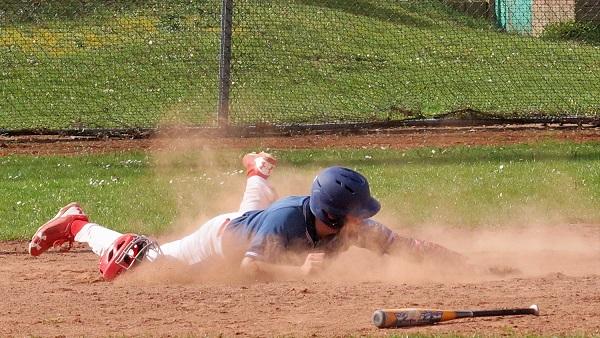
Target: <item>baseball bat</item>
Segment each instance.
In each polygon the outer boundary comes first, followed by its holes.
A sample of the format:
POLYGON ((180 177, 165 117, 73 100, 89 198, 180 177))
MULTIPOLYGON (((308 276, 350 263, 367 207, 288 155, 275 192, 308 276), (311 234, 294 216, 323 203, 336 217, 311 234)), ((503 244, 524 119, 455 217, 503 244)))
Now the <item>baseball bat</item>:
POLYGON ((431 325, 440 322, 463 318, 478 317, 501 316, 524 315, 534 315, 539 316, 539 307, 536 305, 532 305, 528 308, 499 309, 493 310, 438 310, 413 308, 393 309, 382 309, 374 311, 372 319, 373 324, 379 328, 383 328, 406 327, 424 325, 431 325))

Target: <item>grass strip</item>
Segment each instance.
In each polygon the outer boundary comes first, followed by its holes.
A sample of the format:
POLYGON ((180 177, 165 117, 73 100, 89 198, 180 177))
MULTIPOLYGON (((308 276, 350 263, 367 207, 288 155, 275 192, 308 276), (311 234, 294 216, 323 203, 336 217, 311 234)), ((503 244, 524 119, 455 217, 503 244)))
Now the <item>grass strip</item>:
MULTIPOLYGON (((281 163, 271 181, 284 194, 308 194, 311 180, 318 170, 330 165, 342 165, 357 169, 370 178, 372 192, 383 204, 382 218, 391 226, 417 226, 425 223, 464 227, 482 227, 539 221, 600 223, 600 143, 539 143, 532 145, 424 148, 403 151, 386 149, 336 150, 274 150, 281 163)), ((138 152, 73 156, 9 156, 0 158, 0 189, 2 196, 0 207, 0 240, 26 239, 61 207, 71 201, 80 201, 94 221, 122 231, 159 234, 198 222, 216 214, 236 210, 241 198, 245 177, 238 161, 244 152, 228 150, 216 152, 204 151, 182 154, 149 154, 138 152)))

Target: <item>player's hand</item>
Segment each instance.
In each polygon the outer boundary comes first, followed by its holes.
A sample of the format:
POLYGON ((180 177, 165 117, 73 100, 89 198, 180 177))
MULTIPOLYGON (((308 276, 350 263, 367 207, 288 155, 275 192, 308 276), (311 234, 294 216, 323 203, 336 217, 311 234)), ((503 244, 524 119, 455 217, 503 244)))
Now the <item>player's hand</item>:
POLYGON ((309 253, 306 258, 304 264, 300 268, 303 275, 309 275, 320 272, 323 268, 324 257, 325 253, 309 253))

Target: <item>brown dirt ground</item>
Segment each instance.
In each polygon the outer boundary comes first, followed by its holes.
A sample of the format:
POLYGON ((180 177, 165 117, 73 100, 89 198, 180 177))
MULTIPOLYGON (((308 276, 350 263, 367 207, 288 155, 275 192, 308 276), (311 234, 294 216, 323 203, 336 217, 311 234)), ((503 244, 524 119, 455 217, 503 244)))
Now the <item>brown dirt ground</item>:
POLYGON ((343 264, 354 273, 353 277, 324 278, 315 280, 256 282, 222 278, 195 279, 182 270, 156 271, 142 268, 112 283, 101 281, 97 269, 98 257, 81 246, 68 253, 49 252, 37 258, 31 257, 26 253, 27 242, 0 242, 0 295, 4 301, 0 311, 0 336, 189 336, 334 336, 371 336, 421 334, 495 335, 600 335, 600 292, 600 254, 588 257, 586 273, 563 273, 559 271, 530 275, 478 279, 465 276, 458 280, 435 278, 435 273, 428 278, 414 278, 406 272, 393 277, 360 276, 366 265, 343 264), (431 326, 399 329, 377 329, 369 322, 373 311, 379 308, 414 307, 460 309, 477 309, 527 307, 531 304, 539 304, 542 316, 521 316, 461 319, 431 326))
MULTIPOLYGON (((461 247, 481 261, 506 262, 521 269, 522 273, 505 276, 447 276, 442 273, 417 267, 389 268, 389 262, 373 264, 373 258, 361 252, 352 252, 342 256, 333 268, 334 274, 324 278, 295 281, 248 281, 220 276, 201 278, 190 275, 197 272, 162 267, 156 270, 145 267, 112 283, 102 281, 97 271, 98 258, 85 247, 77 246, 68 253, 49 252, 37 258, 27 255, 27 242, 0 242, 0 336, 205 336, 371 336, 415 334, 508 335, 540 334, 545 335, 600 335, 600 225, 570 225, 551 237, 541 236, 540 242, 526 242, 540 232, 536 229, 516 237, 480 234, 479 247, 471 237, 471 242, 447 242, 442 244, 461 247), (426 327, 380 330, 370 323, 371 313, 378 308, 412 307, 466 309, 526 307, 532 304, 540 305, 541 317, 524 316, 463 319, 426 327), (491 245, 484 239, 505 238, 491 245)), ((521 130, 508 128, 484 130, 475 128, 446 130, 406 130, 394 133, 347 136, 334 135, 301 137, 202 140, 207 147, 257 148, 368 147, 408 148, 412 147, 487 144, 504 144, 549 140, 600 141, 600 129, 586 130, 533 128, 521 130)), ((0 138, 0 156, 11 154, 75 154, 140 149, 149 150, 167 148, 171 140, 88 140, 45 137, 0 138)))
POLYGON ((373 131, 357 135, 330 134, 314 135, 303 135, 280 137, 232 137, 210 138, 197 133, 146 139, 100 139, 76 137, 42 136, 4 137, 0 136, 0 156, 15 154, 43 155, 52 154, 62 155, 137 150, 155 150, 168 149, 179 140, 191 141, 195 144, 208 148, 279 149, 297 149, 334 147, 341 148, 377 148, 406 149, 418 147, 443 147, 459 145, 498 145, 546 141, 550 140, 561 141, 566 140, 578 142, 600 141, 600 128, 579 128, 573 127, 551 128, 540 126, 506 126, 502 127, 442 128, 410 128, 393 130, 373 131))

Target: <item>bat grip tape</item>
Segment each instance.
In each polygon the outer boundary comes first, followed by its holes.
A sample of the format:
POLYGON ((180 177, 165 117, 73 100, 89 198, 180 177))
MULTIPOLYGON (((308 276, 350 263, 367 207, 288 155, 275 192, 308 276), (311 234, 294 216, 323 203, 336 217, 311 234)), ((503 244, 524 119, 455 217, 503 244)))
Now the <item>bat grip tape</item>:
POLYGON ((478 317, 499 316, 522 315, 534 314, 534 310, 530 308, 525 308, 521 309, 510 309, 488 310, 484 310, 472 311, 474 317, 478 317))

